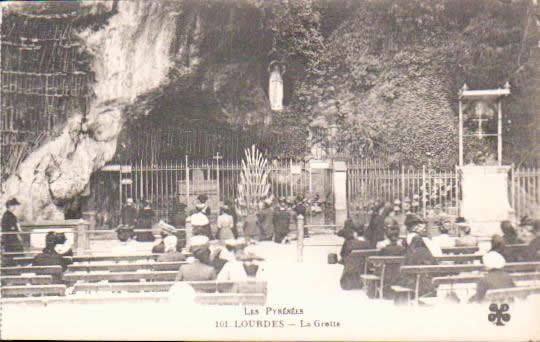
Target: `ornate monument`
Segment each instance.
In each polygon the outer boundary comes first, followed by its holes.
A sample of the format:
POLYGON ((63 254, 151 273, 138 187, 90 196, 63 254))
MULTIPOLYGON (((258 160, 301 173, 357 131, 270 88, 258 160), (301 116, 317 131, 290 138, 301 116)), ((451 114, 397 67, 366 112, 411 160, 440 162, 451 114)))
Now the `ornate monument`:
POLYGON ((510 166, 502 166, 502 99, 510 94, 510 87, 508 83, 502 89, 488 90, 469 90, 465 84, 459 94, 459 169, 462 182, 462 199, 460 205, 460 214, 471 224, 472 234, 482 238, 488 239, 494 234, 500 234, 500 222, 511 218, 512 209, 509 204, 508 191, 508 174, 510 166), (497 137, 497 158, 491 162, 489 156, 474 160, 468 160, 464 164, 464 149, 463 142, 464 138, 477 139, 484 139, 488 137, 497 137), (495 117, 495 112, 497 116, 497 133, 490 133, 485 122, 495 117), (477 129, 474 134, 464 134, 464 122, 477 129))

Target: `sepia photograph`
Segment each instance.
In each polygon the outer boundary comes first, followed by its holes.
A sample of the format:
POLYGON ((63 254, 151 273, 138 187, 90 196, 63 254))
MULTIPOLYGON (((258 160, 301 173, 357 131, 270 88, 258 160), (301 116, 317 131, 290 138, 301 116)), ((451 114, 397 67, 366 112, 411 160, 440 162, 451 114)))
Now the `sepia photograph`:
POLYGON ((0 339, 99 340, 188 340, 285 341, 289 340, 394 341, 540 341, 540 4, 535 0, 68 0, 64 1, 1 1, 0 6, 0 244, 0 339))

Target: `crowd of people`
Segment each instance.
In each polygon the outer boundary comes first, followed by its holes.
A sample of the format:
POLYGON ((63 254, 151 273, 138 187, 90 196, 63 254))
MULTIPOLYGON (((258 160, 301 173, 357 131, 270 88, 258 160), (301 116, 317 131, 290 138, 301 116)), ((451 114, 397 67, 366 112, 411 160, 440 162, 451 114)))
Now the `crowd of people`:
MULTIPOLYGON (((357 258, 350 253, 355 250, 377 249, 380 256, 404 256, 402 265, 437 265, 436 257, 441 256, 444 248, 467 246, 474 247, 478 245, 477 239, 471 235, 471 227, 462 216, 455 219, 439 210, 427 218, 422 218, 416 209, 417 205, 411 205, 406 201, 397 200, 392 203, 376 202, 372 207, 369 222, 365 225, 359 225, 348 219, 338 235, 345 238, 340 253, 344 269, 340 282, 343 289, 357 289, 363 286, 360 276, 364 267, 365 259, 357 258)), ((509 275, 502 268, 506 262, 540 261, 540 220, 532 221, 525 218, 520 225, 520 234, 510 221, 502 221, 500 225, 502 235, 494 234, 491 239, 491 249, 483 257, 483 263, 488 271, 486 276, 478 285, 477 294, 470 300, 475 301, 482 300, 487 290, 514 286, 509 275), (524 244, 523 248, 519 249, 506 247, 515 244, 524 244)), ((407 274, 400 274, 400 264, 389 264, 386 269, 383 296, 391 299, 394 295, 392 287, 397 285, 402 287, 415 288, 416 276, 407 274)), ((429 276, 423 276, 419 285, 419 296, 436 296, 436 290, 429 276)))

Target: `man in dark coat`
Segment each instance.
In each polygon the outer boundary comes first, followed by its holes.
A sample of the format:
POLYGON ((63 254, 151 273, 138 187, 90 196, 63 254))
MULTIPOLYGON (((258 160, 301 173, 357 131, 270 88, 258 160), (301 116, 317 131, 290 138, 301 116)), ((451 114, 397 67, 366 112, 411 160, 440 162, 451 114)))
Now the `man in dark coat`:
MULTIPOLYGON (((14 212, 16 208, 20 204, 16 198, 12 198, 6 202, 6 210, 2 217, 1 223, 2 229, 2 233, 10 233, 8 234, 3 234, 1 238, 1 246, 4 252, 23 252, 24 250, 23 245, 20 234, 13 234, 20 232, 17 218, 14 212)), ((8 261, 7 259, 2 261, 7 265, 12 263, 10 258, 8 261)), ((18 256, 17 254, 14 254, 9 257, 12 258, 18 256)))
POLYGON ((503 256, 506 262, 517 262, 521 260, 519 250, 510 249, 506 247, 506 242, 505 244, 504 238, 497 234, 493 234, 491 241, 491 247, 490 252, 493 251, 498 253, 503 256))
POLYGON ((122 224, 134 227, 136 225, 138 216, 138 211, 134 204, 133 199, 131 198, 127 198, 126 203, 123 208, 122 207, 121 214, 122 224))
POLYGON ((515 287, 515 284, 509 274, 503 270, 505 263, 504 257, 496 252, 492 251, 485 254, 482 259, 484 265, 488 271, 486 275, 478 283, 476 293, 469 301, 472 302, 481 302, 483 301, 488 290, 494 289, 511 288, 515 287))
POLYGON ((238 215, 235 204, 230 200, 225 200, 224 203, 224 205, 228 207, 231 211, 231 215, 233 218, 233 226, 232 231, 235 239, 238 238, 238 231, 237 227, 238 219, 238 215))
POLYGON ((274 212, 273 218, 274 232, 274 242, 281 243, 287 235, 289 231, 289 215, 287 206, 284 198, 280 198, 280 202, 279 205, 274 212))

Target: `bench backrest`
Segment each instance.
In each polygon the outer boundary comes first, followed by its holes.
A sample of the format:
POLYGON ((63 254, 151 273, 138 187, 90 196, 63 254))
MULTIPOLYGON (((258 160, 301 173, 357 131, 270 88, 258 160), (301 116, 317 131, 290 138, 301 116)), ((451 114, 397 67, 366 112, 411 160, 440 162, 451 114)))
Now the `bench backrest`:
POLYGON ((65 295, 66 287, 65 285, 26 285, 24 286, 2 286, 1 291, 2 297, 30 296, 37 295, 52 295, 61 296, 65 295))
POLYGON ((87 263, 80 263, 68 265, 68 271, 73 272, 81 271, 92 272, 100 271, 121 272, 125 272, 141 270, 164 271, 178 271, 181 265, 187 262, 152 262, 150 263, 128 263, 130 264, 114 263, 97 264, 87 263))
MULTIPOLYGON (((443 261, 464 262, 468 262, 476 260, 481 260, 482 255, 472 254, 462 254, 458 255, 443 255, 434 258, 439 262, 443 261)), ((398 264, 403 262, 405 256, 369 256, 368 259, 369 262, 375 265, 390 264, 398 264)))
POLYGON ((62 267, 57 265, 51 266, 24 266, 4 267, 0 268, 1 275, 20 275, 23 273, 31 273, 38 274, 53 275, 57 275, 62 273, 62 267))
POLYGON ((29 284, 36 285, 47 285, 52 284, 52 275, 35 275, 31 276, 1 276, 1 282, 3 286, 25 285, 29 284))
POLYGON ((540 286, 536 286, 532 287, 523 287, 502 289, 490 290, 487 291, 485 296, 486 300, 496 301, 505 300, 509 298, 525 298, 532 294, 540 294, 540 286))
MULTIPOLYGON (((412 274, 434 274, 457 273, 461 272, 484 271, 485 267, 480 264, 465 264, 461 265, 434 265, 412 266, 402 266, 400 272, 412 274)), ((540 269, 540 262, 518 262, 516 263, 507 263, 503 269, 509 272, 528 272, 540 269)))
MULTIPOLYGON (((93 292, 114 291, 137 292, 167 292, 174 283, 175 282, 169 281, 163 282, 133 283, 110 283, 106 284, 100 283, 81 283, 75 284, 73 292, 93 292)), ((197 281, 195 282, 185 282, 192 286, 197 292, 203 292, 208 293, 217 292, 254 293, 266 294, 267 290, 267 283, 258 281, 233 282, 197 281)))
MULTIPOLYGON (((475 283, 482 279, 485 276, 482 274, 472 274, 470 275, 460 275, 454 276, 436 277, 432 279, 433 284, 436 286, 443 284, 454 284, 475 283)), ((532 272, 527 272, 523 273, 519 272, 517 273, 510 273, 510 275, 514 281, 523 281, 540 280, 540 273, 532 272)))
MULTIPOLYGON (((152 295, 144 294, 136 294, 129 296, 107 295, 101 293, 94 296, 74 296, 33 298, 5 298, 1 300, 2 305, 18 305, 22 304, 43 306, 57 304, 100 304, 123 303, 163 303, 168 301, 168 297, 166 294, 158 293, 152 295)), ((196 303, 208 305, 254 305, 261 306, 266 304, 266 295, 257 293, 197 293, 195 299, 196 303)))
POLYGON ((105 272, 75 273, 66 273, 63 277, 64 281, 72 282, 79 281, 87 282, 107 280, 110 281, 138 281, 142 280, 165 281, 174 281, 178 273, 177 271, 153 271, 145 272, 147 271, 139 272, 113 272, 103 271, 105 272))

